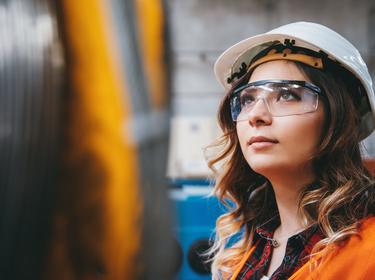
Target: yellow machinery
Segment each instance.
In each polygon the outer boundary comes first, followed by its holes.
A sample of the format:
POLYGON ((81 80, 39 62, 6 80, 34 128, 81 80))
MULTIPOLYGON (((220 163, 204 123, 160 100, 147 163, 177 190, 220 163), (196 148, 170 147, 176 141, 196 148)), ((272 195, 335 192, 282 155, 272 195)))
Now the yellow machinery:
POLYGON ((1 164, 0 247, 0 279, 170 279, 173 253, 169 229, 168 208, 164 180, 163 157, 166 158, 169 106, 165 33, 164 6, 160 0, 138 0, 134 1, 76 0, 53 1, 41 0, 11 0, 1 3, 0 84, 2 89, 0 99, 1 164), (160 125, 155 130, 155 120, 160 125))

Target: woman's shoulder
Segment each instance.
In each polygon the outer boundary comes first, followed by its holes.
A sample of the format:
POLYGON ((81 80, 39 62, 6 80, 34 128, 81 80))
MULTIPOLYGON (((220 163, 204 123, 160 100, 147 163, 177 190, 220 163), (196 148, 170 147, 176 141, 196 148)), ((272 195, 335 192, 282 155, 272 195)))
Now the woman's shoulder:
POLYGON ((375 238, 375 216, 371 216, 363 220, 359 225, 359 234, 363 239, 363 237, 367 237, 372 238, 373 241, 375 238))
POLYGON ((290 279, 296 280, 303 279, 315 279, 330 280, 339 279, 343 280, 348 279, 371 279, 375 273, 375 217, 368 217, 359 223, 358 233, 351 236, 345 243, 340 246, 336 246, 324 257, 316 270, 311 271, 312 266, 312 261, 307 262, 302 268, 293 275, 290 279))
MULTIPOLYGON (((352 235, 344 246, 338 250, 338 252, 343 251, 349 251, 347 250, 354 251, 352 250, 358 251, 358 254, 363 255, 365 258, 367 253, 375 253, 375 217, 372 216, 365 219, 360 222, 358 226, 358 234, 352 235)), ((375 263, 375 258, 374 261, 375 263)))
MULTIPOLYGON (((358 223, 358 233, 353 235, 341 245, 333 247, 332 253, 331 262, 343 263, 356 262, 366 261, 370 255, 375 255, 375 217, 369 217, 364 219, 358 223)), ((371 261, 375 268, 375 257, 368 260, 371 261)))
MULTIPOLYGON (((359 223, 358 234, 352 235, 347 242, 340 251, 352 251, 351 257, 355 257, 353 250, 357 252, 358 256, 367 257, 369 253, 374 254, 375 252, 375 217, 371 216, 363 220, 359 223)), ((375 257, 373 261, 375 264, 375 257)))

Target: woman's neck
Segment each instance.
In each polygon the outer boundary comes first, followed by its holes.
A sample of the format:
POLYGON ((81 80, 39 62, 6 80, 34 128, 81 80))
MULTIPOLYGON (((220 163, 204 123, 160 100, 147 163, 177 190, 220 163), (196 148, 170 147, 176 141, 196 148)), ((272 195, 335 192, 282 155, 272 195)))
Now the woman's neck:
POLYGON ((277 232, 281 235, 284 235, 302 228, 304 224, 303 218, 299 210, 299 202, 302 190, 308 184, 312 182, 314 176, 307 176, 299 177, 298 174, 294 174, 294 176, 290 176, 289 172, 288 176, 280 176, 269 179, 273 187, 280 217, 280 226, 277 232))

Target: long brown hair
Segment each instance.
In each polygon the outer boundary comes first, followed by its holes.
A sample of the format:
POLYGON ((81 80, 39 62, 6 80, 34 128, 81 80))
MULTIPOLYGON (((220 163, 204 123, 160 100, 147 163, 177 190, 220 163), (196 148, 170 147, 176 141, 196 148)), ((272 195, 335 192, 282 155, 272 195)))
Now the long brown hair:
MULTIPOLYGON (((315 84, 321 87, 324 93, 323 101, 326 119, 323 129, 321 142, 317 148, 317 153, 313 159, 313 166, 317 175, 315 182, 306 186, 300 195, 299 208, 306 225, 318 224, 325 236, 314 248, 313 253, 323 250, 327 244, 338 243, 346 239, 357 232, 357 225, 360 220, 374 214, 374 181, 364 166, 362 161, 359 143, 361 139, 360 130, 360 119, 358 91, 360 84, 352 74, 335 63, 327 59, 323 71, 298 62, 294 62, 299 68, 315 84)), ((209 147, 215 147, 219 152, 207 162, 216 175, 216 184, 213 192, 222 202, 228 206, 228 212, 217 219, 215 241, 210 253, 215 255, 213 259, 212 270, 214 279, 219 279, 231 274, 247 250, 251 247, 255 227, 265 222, 278 213, 275 197, 272 187, 267 178, 253 171, 246 161, 241 151, 237 135, 236 126, 231 117, 229 103, 229 97, 235 88, 249 80, 251 73, 246 73, 227 93, 220 105, 218 113, 218 121, 224 135, 209 147)))

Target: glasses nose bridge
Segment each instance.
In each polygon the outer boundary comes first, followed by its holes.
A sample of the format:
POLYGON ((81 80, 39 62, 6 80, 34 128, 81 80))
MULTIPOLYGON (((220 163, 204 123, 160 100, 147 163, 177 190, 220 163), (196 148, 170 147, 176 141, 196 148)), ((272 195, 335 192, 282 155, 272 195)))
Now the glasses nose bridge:
POLYGON ((267 106, 268 108, 268 100, 270 96, 271 92, 267 87, 267 89, 263 88, 258 88, 258 92, 257 92, 255 97, 256 103, 261 99, 262 99, 267 106))
POLYGON ((271 113, 268 102, 267 98, 267 94, 262 94, 257 96, 253 107, 251 111, 253 112, 251 113, 256 113, 258 109, 259 105, 259 101, 263 101, 263 105, 265 108, 267 112, 267 113, 271 114, 271 113))

